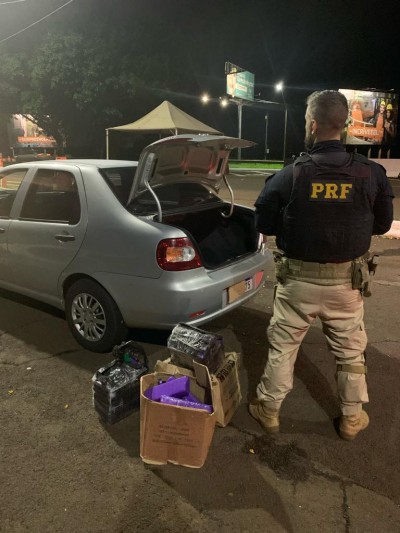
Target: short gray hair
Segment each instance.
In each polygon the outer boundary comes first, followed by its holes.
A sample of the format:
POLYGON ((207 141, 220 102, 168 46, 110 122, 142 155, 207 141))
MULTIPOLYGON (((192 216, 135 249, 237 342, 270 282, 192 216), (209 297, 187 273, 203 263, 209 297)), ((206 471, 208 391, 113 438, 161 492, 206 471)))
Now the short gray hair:
POLYGON ((345 126, 345 124, 348 117, 348 103, 344 95, 338 91, 330 90, 325 90, 323 91, 317 91, 311 94, 307 99, 307 108, 310 115, 323 129, 341 131, 345 126))

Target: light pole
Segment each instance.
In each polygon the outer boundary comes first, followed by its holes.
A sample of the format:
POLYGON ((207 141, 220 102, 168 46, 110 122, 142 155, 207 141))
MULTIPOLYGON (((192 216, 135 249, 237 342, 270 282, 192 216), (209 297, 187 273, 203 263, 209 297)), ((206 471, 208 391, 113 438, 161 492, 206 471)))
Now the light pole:
MULTIPOLYGON (((243 104, 242 100, 233 98, 229 98, 226 96, 222 96, 224 97, 219 97, 221 107, 227 107, 230 102, 234 102, 238 107, 238 138, 241 139, 242 137, 242 112, 243 104)), ((205 105, 210 101, 210 97, 206 93, 201 96, 201 100, 205 105)), ((238 147, 238 159, 241 160, 241 149, 242 148, 238 147)))
MULTIPOLYGON (((241 101, 237 101, 238 109, 238 138, 241 139, 242 135, 242 110, 243 104, 241 101)), ((238 147, 238 159, 240 162, 241 158, 241 149, 242 148, 238 147)))
POLYGON ((268 114, 266 114, 265 117, 265 149, 264 158, 266 161, 269 153, 268 142, 268 114))
MULTIPOLYGON (((242 137, 242 114, 243 102, 242 100, 233 98, 229 98, 225 96, 225 97, 220 98, 220 102, 222 107, 225 107, 231 102, 235 103, 238 107, 238 138, 241 139, 242 137)), ((237 148, 238 152, 238 160, 241 160, 241 148, 239 147, 237 148)))
POLYGON ((286 152, 286 146, 287 126, 287 106, 285 101, 283 91, 284 87, 284 83, 285 82, 281 81, 275 85, 275 89, 277 92, 281 92, 285 111, 284 116, 284 128, 283 149, 283 164, 285 164, 286 152))
MULTIPOLYGON (((242 139, 242 121, 243 105, 251 105, 254 103, 263 104, 269 107, 269 109, 274 108, 282 109, 284 105, 285 113, 284 140, 283 149, 283 159, 285 159, 286 151, 286 140, 287 118, 287 106, 278 102, 260 99, 254 99, 254 101, 245 101, 239 98, 230 98, 227 95, 219 97, 220 107, 227 107, 232 102, 238 106, 238 138, 242 139)), ((264 159, 267 159, 270 152, 268 145, 268 129, 269 115, 265 114, 265 136, 264 159)), ((208 94, 204 93, 200 98, 203 104, 206 104, 211 101, 215 102, 217 98, 211 98, 208 94)), ((241 160, 241 148, 237 147, 238 155, 238 160, 241 160)), ((283 87, 282 83, 276 86, 276 89, 282 90, 283 87)))
POLYGON ((283 151, 283 165, 285 165, 286 151, 286 146, 287 128, 287 106, 285 102, 285 117, 284 128, 284 132, 283 151))

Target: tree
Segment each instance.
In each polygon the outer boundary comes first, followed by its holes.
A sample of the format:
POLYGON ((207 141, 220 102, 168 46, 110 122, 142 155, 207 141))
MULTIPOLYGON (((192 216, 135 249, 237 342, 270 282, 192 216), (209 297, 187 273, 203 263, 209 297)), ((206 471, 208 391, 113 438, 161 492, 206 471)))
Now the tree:
MULTIPOLYGON (((198 17, 192 10, 192 4, 174 0, 163 2, 151 0, 145 3, 104 0, 86 0, 86 3, 73 3, 54 19, 46 20, 46 32, 40 25, 7 43, 8 50, 0 58, 0 78, 8 82, 0 87, 4 96, 0 106, 0 112, 29 114, 47 134, 52 135, 75 156, 104 156, 105 128, 133 121, 149 111, 165 99, 169 99, 190 113, 198 115, 205 111, 200 108, 198 97, 207 88, 215 94, 223 94, 225 87, 224 60, 236 58, 226 56, 226 50, 232 48, 238 32, 221 32, 221 22, 237 12, 239 5, 226 10, 226 6, 208 2, 209 17, 198 17), (200 31, 194 31, 194 20, 201 24, 200 31)), ((221 130, 213 116, 198 117, 221 130)), ((205 8, 202 2, 195 2, 198 16, 205 8)))
MULTIPOLYGON (((0 48, 0 80, 7 80, 6 84, 0 82, 2 93, 0 112, 29 114, 46 133, 53 136, 75 156, 105 156, 105 128, 131 122, 149 111, 165 99, 169 99, 192 114, 202 113, 197 96, 208 88, 222 94, 224 90, 223 60, 226 48, 236 37, 221 31, 220 22, 233 12, 208 1, 212 10, 207 17, 196 17, 191 5, 175 0, 164 2, 149 0, 145 3, 113 0, 87 0, 83 3, 73 3, 54 17, 7 42, 7 50, 0 48), (194 31, 194 20, 201 21, 201 31, 194 31), (221 78, 216 78, 213 71, 217 62, 221 78)), ((203 2, 196 2, 198 14, 204 10, 203 2)), ((203 117, 208 122, 211 117, 203 117)))
POLYGON ((153 105, 154 96, 146 88, 156 85, 163 85, 168 78, 168 58, 156 54, 149 56, 132 36, 122 32, 108 31, 105 35, 99 26, 86 35, 75 31, 47 34, 33 54, 19 53, 0 57, 0 77, 5 81, 0 85, 3 94, 0 111, 6 114, 19 113, 31 115, 36 123, 49 135, 54 136, 60 146, 64 146, 75 155, 83 155, 93 157, 104 155, 105 128, 115 125, 128 116, 130 121, 140 116, 147 103, 153 105))

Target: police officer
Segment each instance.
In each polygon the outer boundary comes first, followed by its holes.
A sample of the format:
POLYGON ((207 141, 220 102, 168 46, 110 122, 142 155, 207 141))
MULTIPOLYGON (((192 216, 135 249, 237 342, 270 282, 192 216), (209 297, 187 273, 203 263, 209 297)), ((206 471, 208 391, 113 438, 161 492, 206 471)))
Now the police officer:
POLYGON ((300 155, 295 162, 268 178, 255 204, 257 229, 266 236, 275 235, 278 251, 274 252, 276 267, 277 284, 272 317, 268 329, 269 351, 267 363, 257 388, 257 398, 249 403, 249 413, 269 432, 279 431, 279 412, 282 402, 293 386, 294 365, 300 345, 314 319, 319 316, 331 352, 336 359, 336 380, 342 416, 339 425, 339 436, 350 441, 369 424, 369 418, 361 405, 368 402, 364 353, 367 341, 363 320, 363 293, 368 287, 368 251, 372 235, 385 233, 390 229, 393 218, 393 193, 383 167, 356 153, 348 154, 339 140, 349 114, 347 100, 339 91, 313 92, 307 99, 305 144, 310 153, 300 155))

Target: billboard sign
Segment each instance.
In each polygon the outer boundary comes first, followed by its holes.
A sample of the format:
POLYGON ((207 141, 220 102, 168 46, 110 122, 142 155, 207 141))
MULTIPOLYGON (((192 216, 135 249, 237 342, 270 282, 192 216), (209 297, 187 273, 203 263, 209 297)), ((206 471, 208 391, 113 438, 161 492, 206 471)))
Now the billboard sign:
POLYGON ((8 125, 8 134, 11 148, 56 148, 56 142, 54 138, 49 136, 46 136, 42 130, 31 120, 29 115, 25 116, 20 114, 13 114, 8 125))
POLYGON ((241 71, 237 72, 232 72, 227 74, 226 79, 226 93, 230 96, 252 101, 254 100, 254 74, 247 71, 241 71))
POLYGON ((338 89, 347 98, 349 109, 349 115, 345 129, 344 144, 349 145, 376 145, 389 146, 395 143, 397 132, 398 100, 398 95, 386 92, 345 89, 338 89))

